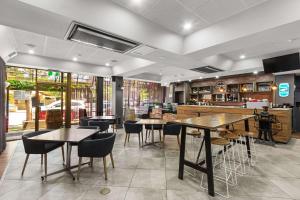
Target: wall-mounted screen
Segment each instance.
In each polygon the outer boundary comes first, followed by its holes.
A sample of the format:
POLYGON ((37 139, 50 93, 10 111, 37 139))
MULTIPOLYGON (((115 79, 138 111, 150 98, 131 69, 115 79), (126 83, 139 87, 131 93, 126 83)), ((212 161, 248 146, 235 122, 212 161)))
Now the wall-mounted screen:
POLYGON ((282 97, 287 97, 289 96, 290 86, 289 88, 289 83, 280 83, 279 86, 278 93, 279 91, 279 96, 282 97))

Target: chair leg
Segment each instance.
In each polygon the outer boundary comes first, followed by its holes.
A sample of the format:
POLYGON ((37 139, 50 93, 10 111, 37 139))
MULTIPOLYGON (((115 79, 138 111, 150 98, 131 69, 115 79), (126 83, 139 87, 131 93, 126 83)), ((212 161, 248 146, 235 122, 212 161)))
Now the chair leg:
POLYGON ((107 180, 107 172, 106 161, 106 157, 103 157, 104 173, 105 173, 105 180, 107 180))
POLYGON ((111 163, 112 163, 112 167, 115 168, 114 162, 113 155, 114 154, 110 153, 111 163))
POLYGON ((43 165, 43 154, 41 154, 41 165, 43 165))
POLYGON ((44 179, 46 182, 47 178, 47 154, 44 154, 44 163, 45 175, 45 179, 44 179))
POLYGON ((179 135, 177 135, 177 141, 180 148, 180 144, 179 135))
POLYGON ((138 134, 139 147, 141 147, 140 136, 140 134, 138 134))
POLYGON ((159 130, 159 139, 161 143, 161 130, 159 130))
POLYGON ((79 157, 79 161, 77 175, 77 179, 78 181, 80 176, 80 172, 82 161, 82 157, 79 157))
POLYGON ((141 139, 142 137, 141 143, 142 141, 142 148, 143 146, 143 130, 141 133, 141 139))
POLYGON ((163 148, 165 145, 165 135, 163 135, 163 148))
POLYGON ((93 157, 90 157, 90 166, 93 167, 93 157))
POLYGON ((23 176, 27 163, 29 158, 29 154, 27 154, 26 157, 24 165, 22 171, 21 175, 23 176))
POLYGON ((64 148, 64 144, 61 148, 62 152, 63 164, 65 163, 65 157, 64 148))
POLYGON ((128 135, 127 132, 125 136, 124 147, 125 147, 128 135))
POLYGON ((128 141, 127 142, 129 143, 130 134, 128 134, 128 141))
POLYGON ((146 131, 145 143, 147 143, 148 132, 147 128, 146 131))

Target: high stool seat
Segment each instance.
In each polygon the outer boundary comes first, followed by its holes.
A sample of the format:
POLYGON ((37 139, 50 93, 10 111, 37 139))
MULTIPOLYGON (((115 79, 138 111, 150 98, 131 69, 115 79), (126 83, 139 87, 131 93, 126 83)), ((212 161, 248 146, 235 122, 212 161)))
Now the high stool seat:
MULTIPOLYGON (((222 194, 222 192, 220 192, 216 191, 216 193, 223 197, 227 198, 231 197, 229 195, 229 185, 236 185, 236 175, 230 156, 231 158, 231 153, 230 148, 231 150, 231 145, 230 140, 220 137, 211 137, 211 142, 212 146, 218 146, 220 150, 218 150, 216 154, 214 156, 213 169, 221 169, 220 173, 215 173, 214 177, 216 181, 219 181, 225 183, 226 187, 226 194, 222 194)), ((201 183, 201 187, 205 189, 207 189, 207 188, 203 186, 204 173, 203 175, 202 173, 201 183)), ((232 156, 233 156, 234 159, 234 153, 232 156)))

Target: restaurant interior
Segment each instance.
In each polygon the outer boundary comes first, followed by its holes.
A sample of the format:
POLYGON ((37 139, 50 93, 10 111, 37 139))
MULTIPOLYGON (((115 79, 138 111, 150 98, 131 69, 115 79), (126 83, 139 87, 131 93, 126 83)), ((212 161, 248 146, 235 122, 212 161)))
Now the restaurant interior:
POLYGON ((300 200, 300 25, 299 0, 62 0, 1 0, 0 5, 0 200, 7 200, 70 200, 211 200, 215 199, 252 200, 300 200))

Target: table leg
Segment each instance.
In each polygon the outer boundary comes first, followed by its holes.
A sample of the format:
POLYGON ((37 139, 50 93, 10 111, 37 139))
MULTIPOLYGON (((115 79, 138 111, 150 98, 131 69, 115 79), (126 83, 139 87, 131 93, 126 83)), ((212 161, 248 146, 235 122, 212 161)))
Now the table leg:
POLYGON ((214 181, 213 170, 212 157, 211 146, 211 142, 210 129, 206 129, 204 130, 205 134, 204 137, 205 141, 206 157, 207 176, 208 190, 209 195, 214 196, 215 196, 214 187, 214 181))
POLYGON ((185 152, 185 148, 186 134, 186 126, 182 125, 181 136, 180 154, 179 163, 179 172, 178 177, 179 179, 183 179, 184 169, 185 152))
MULTIPOLYGON (((251 154, 250 145, 249 137, 247 135, 246 138, 246 142, 247 152, 248 158, 251 158, 251 154)), ((249 132, 249 121, 247 118, 245 121, 244 119, 245 131, 248 132, 249 132)))
POLYGON ((152 125, 152 142, 154 145, 154 125, 152 125))

